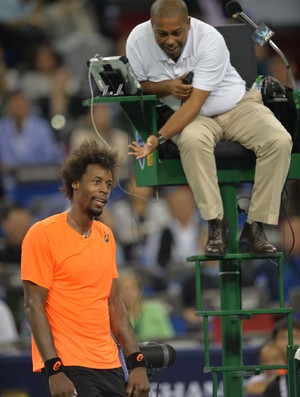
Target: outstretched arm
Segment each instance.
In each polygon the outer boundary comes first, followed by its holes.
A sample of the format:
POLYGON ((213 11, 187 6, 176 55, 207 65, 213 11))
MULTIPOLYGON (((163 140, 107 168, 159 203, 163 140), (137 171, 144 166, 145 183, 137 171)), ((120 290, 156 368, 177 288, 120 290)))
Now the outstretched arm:
MULTIPOLYGON (((200 90, 193 88, 193 89, 189 97, 183 104, 168 120, 165 124, 160 130, 159 133, 167 140, 171 138, 175 135, 181 132, 188 124, 192 122, 199 113, 202 106, 208 97, 211 92, 200 90)), ((144 146, 140 146, 137 142, 133 141, 129 146, 129 155, 133 155, 138 159, 144 158, 153 152, 158 146, 158 138, 154 135, 150 135, 147 140, 144 146)))

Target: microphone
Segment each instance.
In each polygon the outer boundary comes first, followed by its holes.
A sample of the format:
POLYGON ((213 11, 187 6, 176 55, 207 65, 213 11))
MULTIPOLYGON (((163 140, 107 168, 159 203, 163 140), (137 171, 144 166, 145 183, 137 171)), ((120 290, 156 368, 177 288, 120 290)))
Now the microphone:
POLYGON ((168 344, 160 344, 153 342, 143 342, 138 345, 140 350, 147 362, 147 368, 154 369, 163 369, 169 367, 175 363, 176 357, 176 352, 174 348, 168 344))
POLYGON ((242 11, 242 7, 241 6, 238 2, 234 1, 228 1, 230 2, 226 3, 225 7, 227 15, 235 19, 237 18, 245 22, 251 26, 255 29, 258 29, 258 25, 257 25, 242 11))
POLYGON ((291 69, 289 62, 285 56, 275 43, 270 39, 274 36, 274 32, 262 22, 259 26, 253 21, 244 13, 240 4, 236 1, 229 1, 225 7, 227 15, 235 19, 237 18, 243 22, 245 22, 253 28, 256 29, 255 30, 251 38, 260 45, 263 46, 269 44, 275 50, 282 60, 287 70, 288 76, 291 82, 293 89, 296 89, 296 83, 293 75, 291 69))

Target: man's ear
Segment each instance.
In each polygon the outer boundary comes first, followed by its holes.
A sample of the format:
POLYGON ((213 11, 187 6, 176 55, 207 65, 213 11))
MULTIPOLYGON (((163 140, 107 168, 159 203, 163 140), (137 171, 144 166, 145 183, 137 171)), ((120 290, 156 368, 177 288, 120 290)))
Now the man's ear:
POLYGON ((77 181, 72 182, 72 185, 71 185, 74 190, 78 190, 79 186, 79 182, 77 181))
POLYGON ((190 30, 191 22, 191 18, 192 17, 188 16, 187 23, 189 27, 189 31, 190 30))

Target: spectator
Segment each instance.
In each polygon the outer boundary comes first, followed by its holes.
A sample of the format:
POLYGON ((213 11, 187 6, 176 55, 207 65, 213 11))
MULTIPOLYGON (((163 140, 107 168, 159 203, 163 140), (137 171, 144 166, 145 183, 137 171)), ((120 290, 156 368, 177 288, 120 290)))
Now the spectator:
POLYGON ((82 99, 79 94, 80 85, 77 79, 72 74, 67 66, 62 63, 62 59, 50 43, 43 43, 36 48, 32 56, 30 65, 26 70, 21 72, 19 77, 21 89, 25 92, 34 105, 40 108, 44 117, 50 121, 57 114, 67 117, 69 116, 73 117, 77 116, 79 105, 81 106, 82 99))
POLYGON ((5 62, 1 61, 0 62, 0 117, 4 116, 6 114, 7 110, 7 103, 9 95, 11 91, 11 87, 9 79, 9 77, 7 69, 5 62))
POLYGON ((11 93, 8 102, 8 115, 0 118, 0 169, 6 170, 20 166, 29 165, 58 164, 63 160, 63 154, 56 140, 50 125, 46 120, 35 115, 31 109, 31 103, 23 92, 18 91, 11 93))
POLYGON ((39 43, 45 39, 45 21, 40 1, 36 0, 22 1, 24 0, 0 0, 0 44, 3 44, 5 59, 9 66, 18 67, 28 61, 29 51, 39 43))
POLYGON ((166 200, 171 217, 170 221, 162 231, 160 238, 160 246, 159 246, 157 262, 162 266, 166 268, 169 264, 170 267, 175 264, 186 264, 186 259, 187 257, 201 252, 201 236, 200 217, 198 213, 196 204, 192 192, 187 186, 170 189, 166 194, 166 200))
POLYGON ((121 166, 120 175, 120 179, 124 180, 128 179, 132 169, 133 169, 133 164, 127 153, 128 153, 128 136, 127 132, 117 127, 114 117, 114 109, 108 104, 102 104, 99 106, 93 106, 91 115, 90 109, 82 115, 78 121, 77 126, 75 126, 70 136, 68 148, 71 151, 79 146, 85 139, 96 139, 100 145, 108 145, 118 152, 121 166))
MULTIPOLYGON (((244 389, 246 396, 262 396, 264 391, 265 391, 271 381, 272 381, 276 378, 278 374, 278 370, 263 370, 259 375, 255 375, 249 378, 245 383, 245 387, 244 389)), ((259 348, 259 365, 269 365, 284 364, 284 360, 278 347, 273 340, 269 340, 259 348)))
POLYGON ((16 324, 15 323, 13 315, 8 305, 0 298, 0 351, 7 351, 7 349, 13 346, 19 340, 19 336, 16 324))
POLYGON ((184 186, 182 187, 176 187, 169 189, 165 192, 165 199, 169 221, 154 233, 150 234, 144 246, 144 252, 146 257, 153 258, 148 265, 148 271, 152 274, 154 286, 156 290, 163 290, 173 281, 180 278, 180 284, 184 279, 192 277, 194 287, 194 267, 189 267, 186 261, 187 257, 201 252, 201 229, 200 218, 193 195, 189 187, 184 186))
MULTIPOLYGON (((289 303, 290 293, 293 288, 299 288, 300 284, 300 216, 295 215, 288 219, 285 219, 282 223, 282 248, 286 256, 286 262, 284 268, 284 285, 285 299, 289 303)), ((299 315, 300 313, 296 313, 299 315)))
POLYGON ((33 217, 30 211, 26 208, 14 205, 11 205, 3 210, 2 230, 3 236, 1 239, 0 252, 0 282, 3 288, 5 301, 9 308, 14 318, 15 324, 19 330, 23 324, 23 290, 20 278, 21 246, 23 239, 33 222, 33 217))
POLYGON ((91 2, 78 0, 66 1, 56 1, 47 2, 44 7, 44 13, 46 21, 46 29, 49 39, 56 50, 61 54, 64 63, 72 73, 80 82, 83 89, 87 84, 88 69, 85 62, 99 52, 101 56, 110 56, 114 50, 113 42, 107 38, 105 38, 98 32, 95 19, 95 14, 91 8, 91 2))
POLYGON ((108 207, 113 223, 111 226, 113 228, 117 242, 122 252, 123 260, 123 265, 137 265, 145 266, 153 264, 153 253, 145 249, 147 241, 150 235, 158 233, 161 229, 169 220, 169 216, 166 208, 166 204, 163 198, 156 202, 154 198, 154 189, 151 187, 137 187, 134 178, 128 180, 127 187, 128 197, 124 196, 118 200, 116 200, 108 207))
MULTIPOLYGON (((272 334, 272 339, 278 348, 282 358, 283 363, 287 364, 288 360, 287 359, 288 333, 288 322, 286 316, 277 322, 274 327, 272 334)), ((262 397, 284 397, 288 395, 288 387, 287 380, 288 374, 286 373, 284 374, 279 374, 274 380, 270 382, 265 391, 262 397)), ((294 319, 292 327, 293 329, 293 344, 300 344, 300 323, 294 319)))
MULTIPOLYGON (((276 54, 274 55, 273 55, 269 58, 268 63, 269 74, 274 77, 278 79, 283 85, 291 86, 291 82, 288 77, 288 74, 287 69, 280 56, 276 54)), ((299 68, 296 61, 292 57, 289 62, 290 64, 291 72, 296 80, 296 83, 298 90, 300 86, 300 81, 296 78, 299 74, 299 68)))
POLYGON ((3 237, 3 241, 0 248, 0 263, 7 264, 12 263, 16 264, 20 264, 21 260, 21 246, 23 239, 29 228, 33 222, 33 218, 30 212, 27 208, 16 206, 9 206, 4 212, 2 224, 3 237))
MULTIPOLYGON (((278 320, 275 324, 272 331, 272 339, 278 348, 282 357, 284 363, 287 363, 287 357, 288 335, 288 321, 287 317, 283 317, 278 320)), ((300 322, 294 319, 292 324, 293 334, 293 344, 300 344, 300 322)))
POLYGON ((137 273, 128 269, 121 271, 119 281, 119 287, 120 295, 124 303, 130 318, 135 333, 139 342, 150 341, 148 340, 160 341, 174 337, 175 333, 167 307, 161 300, 155 299, 145 299, 142 294, 143 294, 141 280, 137 273))

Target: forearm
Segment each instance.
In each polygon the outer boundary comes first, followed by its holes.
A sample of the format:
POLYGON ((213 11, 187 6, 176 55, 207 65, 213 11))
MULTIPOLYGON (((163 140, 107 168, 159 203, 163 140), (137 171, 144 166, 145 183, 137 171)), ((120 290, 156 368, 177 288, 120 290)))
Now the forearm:
POLYGON ((127 366, 129 370, 129 375, 126 386, 126 394, 129 396, 149 396, 150 386, 146 370, 147 362, 139 352, 140 350, 126 310, 121 299, 116 299, 110 311, 111 321, 111 329, 114 336, 125 354, 127 366))
POLYGON ((143 93, 147 95, 155 95, 159 98, 171 95, 171 84, 172 80, 163 80, 165 81, 156 82, 144 81, 146 82, 141 82, 142 90, 143 88, 143 93))
POLYGON ((211 92, 206 91, 198 90, 194 88, 191 94, 187 100, 183 102, 181 106, 168 120, 159 131, 164 138, 166 140, 171 138, 175 135, 179 133, 187 126, 198 116, 203 105, 211 92))
POLYGON ((186 101, 168 120, 162 127, 159 132, 163 135, 166 141, 182 131, 185 127, 193 121, 199 112, 198 107, 194 107, 186 101))
POLYGON ((57 353, 55 347, 52 332, 46 314, 45 309, 41 303, 32 303, 32 302, 25 305, 25 311, 26 317, 31 328, 32 334, 38 349, 44 362, 45 361, 51 358, 57 357, 57 353))
POLYGON ((138 159, 146 157, 159 147, 163 142, 170 139, 174 136, 179 133, 195 118, 198 113, 198 108, 191 107, 186 103, 184 103, 181 108, 178 109, 162 127, 158 132, 158 134, 149 135, 144 145, 140 146, 137 142, 133 141, 129 146, 130 150, 128 155, 134 155, 138 159))
MULTIPOLYGON (((46 373, 49 379, 49 386, 51 394, 54 397, 69 396, 74 395, 74 383, 68 378, 64 372, 64 367, 61 365, 54 367, 52 360, 47 362, 45 361, 52 359, 57 359, 58 355, 55 348, 52 331, 46 314, 46 304, 48 296, 48 290, 28 281, 23 281, 24 290, 25 314, 31 328, 34 339, 40 354, 45 364, 46 373)), ((55 364, 60 362, 58 360, 54 360, 55 364)))
POLYGON ((122 348, 124 352, 126 357, 135 352, 139 350, 139 349, 135 333, 130 322, 128 314, 124 305, 121 299, 116 298, 113 300, 113 304, 110 304, 110 317, 111 331, 113 335, 122 348))

